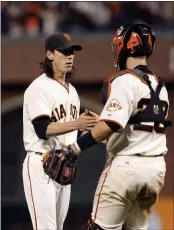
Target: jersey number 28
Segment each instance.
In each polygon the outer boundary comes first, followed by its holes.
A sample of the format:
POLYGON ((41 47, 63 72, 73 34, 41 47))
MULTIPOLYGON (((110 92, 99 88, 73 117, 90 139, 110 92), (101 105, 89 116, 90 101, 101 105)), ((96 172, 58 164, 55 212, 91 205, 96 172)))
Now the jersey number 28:
MULTIPOLYGON (((148 132, 152 133, 154 129, 156 133, 164 134, 165 132, 165 128, 160 126, 163 124, 156 126, 152 125, 145 125, 141 123, 137 124, 135 124, 133 128, 134 130, 148 132)), ((138 110, 143 110, 145 106, 147 106, 150 100, 151 99, 146 98, 142 98, 138 103, 138 110)), ((164 112, 165 117, 166 117, 168 110, 168 106, 169 108, 167 101, 165 101, 161 100, 162 105, 164 112)))

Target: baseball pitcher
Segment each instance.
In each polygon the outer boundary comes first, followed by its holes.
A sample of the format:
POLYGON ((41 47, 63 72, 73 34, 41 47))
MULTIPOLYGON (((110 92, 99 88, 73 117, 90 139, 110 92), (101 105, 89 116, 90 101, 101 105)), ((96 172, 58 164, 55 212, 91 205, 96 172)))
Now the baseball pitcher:
POLYGON ((92 111, 90 116, 82 113, 79 118, 80 104, 80 100, 75 88, 67 81, 71 74, 74 57, 74 51, 79 51, 83 48, 79 45, 73 45, 69 34, 55 33, 47 38, 45 44, 45 57, 44 61, 41 65, 43 71, 41 75, 32 82, 26 90, 24 94, 23 111, 23 136, 25 149, 27 154, 23 164, 23 181, 25 194, 34 230, 62 230, 64 221, 68 210, 70 198, 70 185, 73 181, 76 172, 77 158, 66 158, 63 162, 60 158, 60 150, 63 145, 70 145, 76 141, 78 130, 83 131, 89 130, 95 125, 97 121, 92 111))

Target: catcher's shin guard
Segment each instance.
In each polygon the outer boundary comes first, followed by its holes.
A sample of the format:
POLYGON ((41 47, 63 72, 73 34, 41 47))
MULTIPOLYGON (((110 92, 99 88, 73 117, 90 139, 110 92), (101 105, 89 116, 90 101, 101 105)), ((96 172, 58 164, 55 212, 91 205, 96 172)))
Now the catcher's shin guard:
POLYGON ((104 230, 104 229, 100 227, 100 226, 95 223, 94 222, 91 218, 90 218, 87 223, 87 230, 104 230))

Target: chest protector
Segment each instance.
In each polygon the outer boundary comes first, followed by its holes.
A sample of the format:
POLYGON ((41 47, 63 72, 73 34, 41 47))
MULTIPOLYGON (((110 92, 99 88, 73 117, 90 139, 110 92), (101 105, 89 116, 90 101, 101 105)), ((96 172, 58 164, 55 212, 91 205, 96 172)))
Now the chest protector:
POLYGON ((154 122, 154 127, 160 125, 158 124, 163 124, 165 128, 171 126, 172 126, 172 122, 168 120, 165 119, 165 118, 167 111, 163 111, 163 103, 164 102, 159 99, 159 95, 161 90, 164 85, 164 83, 159 77, 158 80, 158 84, 156 90, 153 90, 151 83, 147 74, 146 74, 142 71, 137 69, 133 69, 129 70, 130 69, 122 71, 118 74, 114 74, 112 75, 104 81, 104 85, 101 91, 101 100, 103 104, 105 104, 108 98, 112 81, 117 77, 122 75, 128 73, 135 75, 137 77, 149 87, 151 97, 146 104, 146 108, 142 110, 137 112, 134 116, 131 116, 128 122, 128 124, 138 124, 141 122, 154 122))

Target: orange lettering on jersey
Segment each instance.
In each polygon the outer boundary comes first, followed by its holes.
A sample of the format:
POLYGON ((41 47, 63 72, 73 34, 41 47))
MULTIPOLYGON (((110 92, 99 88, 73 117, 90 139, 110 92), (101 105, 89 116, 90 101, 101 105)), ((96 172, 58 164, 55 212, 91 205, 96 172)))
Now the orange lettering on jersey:
POLYGON ((77 110, 76 106, 75 106, 71 104, 70 109, 70 114, 75 121, 77 118, 77 110))
POLYGON ((61 119, 66 116, 66 112, 62 104, 60 106, 60 119, 61 119))
POLYGON ((122 106, 121 106, 119 101, 115 99, 114 99, 110 100, 110 101, 107 107, 105 108, 109 111, 113 111, 120 110, 122 109, 122 106))

